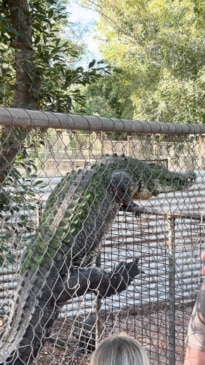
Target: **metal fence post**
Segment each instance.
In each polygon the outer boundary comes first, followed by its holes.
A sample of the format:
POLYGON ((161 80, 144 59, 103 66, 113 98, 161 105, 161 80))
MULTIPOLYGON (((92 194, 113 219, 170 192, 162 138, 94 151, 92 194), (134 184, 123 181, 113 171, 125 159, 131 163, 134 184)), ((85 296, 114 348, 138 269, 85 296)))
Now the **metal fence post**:
POLYGON ((168 218, 169 229, 168 236, 168 243, 169 263, 169 267, 168 271, 169 279, 169 289, 168 293, 169 307, 169 365, 175 365, 175 217, 171 215, 168 218))
MULTIPOLYGON (((100 336, 101 334, 100 315, 101 303, 101 299, 98 297, 97 296, 96 303, 96 315, 95 332, 95 345, 96 347, 99 343, 100 336)), ((101 267, 101 252, 99 252, 97 257, 96 260, 96 265, 97 267, 101 267)))

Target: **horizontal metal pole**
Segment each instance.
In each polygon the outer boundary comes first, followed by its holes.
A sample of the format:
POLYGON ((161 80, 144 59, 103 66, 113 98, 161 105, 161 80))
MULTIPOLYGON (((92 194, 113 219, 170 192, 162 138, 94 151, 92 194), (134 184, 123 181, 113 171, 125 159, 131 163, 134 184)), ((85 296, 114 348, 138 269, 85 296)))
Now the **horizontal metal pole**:
POLYGON ((200 134, 205 134, 205 125, 193 124, 184 124, 166 123, 142 121, 100 117, 96 116, 90 116, 58 113, 54 112, 46 112, 34 110, 30 110, 0 107, 0 125, 8 127, 13 126, 17 126, 33 128, 49 128, 73 130, 78 130, 102 132, 116 132, 120 133, 122 132, 132 134, 136 133, 143 134, 158 134, 177 135, 200 134))
POLYGON ((170 218, 178 218, 185 219, 196 220, 200 222, 200 223, 204 223, 205 221, 205 215, 203 214, 194 213, 190 213, 175 211, 161 211, 153 209, 149 208, 151 209, 141 206, 140 205, 137 209, 136 217, 139 214, 146 214, 151 215, 162 216, 167 219, 170 218))

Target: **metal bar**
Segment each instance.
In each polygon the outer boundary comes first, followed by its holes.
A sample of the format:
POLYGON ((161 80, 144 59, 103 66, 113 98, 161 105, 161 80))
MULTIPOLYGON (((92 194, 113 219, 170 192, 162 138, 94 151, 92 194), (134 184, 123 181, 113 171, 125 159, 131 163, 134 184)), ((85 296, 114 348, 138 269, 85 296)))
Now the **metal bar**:
POLYGON ((196 213, 189 213, 181 212, 181 213, 177 211, 173 212, 169 211, 165 212, 166 211, 161 211, 149 208, 145 208, 142 206, 140 207, 138 207, 137 210, 136 215, 141 214, 157 215, 158 216, 168 217, 181 218, 193 220, 197 220, 201 222, 205 222, 205 215, 196 213))
POLYGON ((169 289, 168 293, 169 305, 169 359, 169 365, 175 365, 175 217, 171 216, 169 218, 168 216, 169 232, 168 241, 169 263, 169 289))
MULTIPOLYGON (((96 303, 96 314, 95 331, 95 347, 96 345, 96 348, 100 341, 102 329, 101 328, 100 318, 101 304, 101 299, 98 297, 97 296, 96 303)), ((97 257, 96 260, 96 265, 97 267, 101 267, 101 252, 99 252, 97 257)))
POLYGON ((30 128, 50 128, 70 130, 82 130, 93 131, 127 133, 132 134, 136 133, 143 134, 159 134, 174 135, 205 134, 205 125, 193 124, 184 124, 166 123, 142 121, 100 117, 96 116, 87 116, 71 114, 66 114, 33 110, 0 107, 0 125, 9 127, 14 126, 18 126, 30 128))

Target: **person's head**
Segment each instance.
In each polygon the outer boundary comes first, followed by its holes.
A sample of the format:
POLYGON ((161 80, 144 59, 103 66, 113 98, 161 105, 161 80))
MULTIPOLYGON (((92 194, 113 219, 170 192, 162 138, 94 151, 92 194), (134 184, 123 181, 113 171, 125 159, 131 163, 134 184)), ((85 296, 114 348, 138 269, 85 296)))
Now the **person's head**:
POLYGON ((110 336, 101 342, 92 355, 90 365, 149 365, 148 357, 144 348, 138 341, 131 337, 125 334, 114 335, 110 336))

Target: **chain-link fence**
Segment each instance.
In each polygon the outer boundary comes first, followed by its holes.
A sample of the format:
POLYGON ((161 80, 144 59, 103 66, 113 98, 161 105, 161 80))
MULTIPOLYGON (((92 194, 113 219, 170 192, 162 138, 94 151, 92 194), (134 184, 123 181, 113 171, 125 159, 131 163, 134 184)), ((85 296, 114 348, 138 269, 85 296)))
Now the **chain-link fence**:
POLYGON ((145 346, 152 364, 174 365, 183 363, 187 326, 200 282, 200 252, 205 250, 204 235, 204 197, 205 193, 204 126, 179 125, 111 120, 105 118, 72 116, 1 108, 0 121, 2 125, 1 157, 4 164, 6 155, 9 168, 0 171, 1 192, 0 197, 1 234, 0 239, 0 319, 1 331, 0 364, 74 364, 89 364, 89 358, 96 345, 111 333, 125 332, 135 337, 145 346), (14 146, 18 146, 18 157, 9 161, 8 145, 14 151, 14 146), (24 131, 23 143, 18 142, 24 131))

